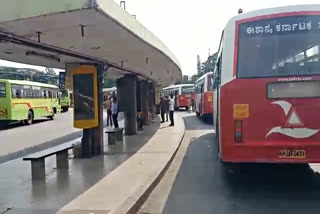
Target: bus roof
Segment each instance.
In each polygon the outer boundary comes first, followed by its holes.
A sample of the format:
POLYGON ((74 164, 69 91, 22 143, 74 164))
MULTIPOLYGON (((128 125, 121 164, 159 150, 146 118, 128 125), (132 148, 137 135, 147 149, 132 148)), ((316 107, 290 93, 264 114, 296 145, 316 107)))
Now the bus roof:
POLYGON ((42 83, 29 81, 23 80, 12 80, 4 79, 0 79, 0 82, 7 82, 11 84, 25 85, 36 86, 51 88, 58 88, 57 86, 49 84, 42 83))
POLYGON ((193 84, 179 84, 175 85, 172 85, 165 88, 162 89, 164 90, 171 89, 183 87, 192 87, 195 85, 193 84))
POLYGON ((111 87, 113 88, 103 88, 103 92, 116 92, 117 90, 117 88, 115 87, 111 87))
POLYGON ((212 72, 208 72, 204 74, 195 82, 195 84, 206 77, 206 76, 211 75, 214 73, 212 72))
POLYGON ((239 20, 245 19, 253 17, 262 16, 271 14, 286 13, 291 12, 310 11, 320 11, 320 4, 307 4, 303 5, 297 5, 285 6, 269 8, 251 11, 244 13, 239 14, 235 16, 230 19, 227 25, 239 20))

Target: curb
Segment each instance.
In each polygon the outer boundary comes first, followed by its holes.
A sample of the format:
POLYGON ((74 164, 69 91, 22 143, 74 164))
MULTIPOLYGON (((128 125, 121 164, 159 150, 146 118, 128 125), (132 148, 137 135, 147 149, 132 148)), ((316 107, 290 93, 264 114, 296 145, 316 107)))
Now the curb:
POLYGON ((146 201, 152 192, 159 183, 169 168, 174 159, 175 158, 178 151, 179 150, 185 135, 185 126, 183 118, 181 118, 183 122, 184 130, 180 140, 177 147, 171 157, 168 161, 165 166, 161 171, 153 180, 151 183, 144 191, 141 195, 126 213, 129 214, 134 214, 138 212, 142 206, 146 201))

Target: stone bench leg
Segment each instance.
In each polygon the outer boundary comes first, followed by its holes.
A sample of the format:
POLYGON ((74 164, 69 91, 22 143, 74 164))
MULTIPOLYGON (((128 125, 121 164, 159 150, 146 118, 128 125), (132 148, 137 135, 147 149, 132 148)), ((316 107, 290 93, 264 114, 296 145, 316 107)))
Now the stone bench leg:
POLYGON ((57 169, 68 169, 69 167, 68 152, 68 150, 64 150, 66 151, 63 151, 56 153, 56 159, 57 169))
POLYGON ((31 168, 32 180, 45 180, 45 159, 43 158, 44 159, 32 160, 31 161, 31 168))
POLYGON ((117 139, 116 138, 116 133, 108 133, 108 144, 110 145, 115 144, 117 139))
POLYGON ((116 137, 118 142, 123 142, 123 131, 120 131, 116 132, 116 137))

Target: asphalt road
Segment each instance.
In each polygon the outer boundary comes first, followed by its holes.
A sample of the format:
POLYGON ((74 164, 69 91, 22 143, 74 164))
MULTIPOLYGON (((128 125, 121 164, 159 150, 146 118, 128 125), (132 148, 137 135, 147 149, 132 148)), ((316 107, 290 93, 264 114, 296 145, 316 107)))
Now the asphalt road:
MULTIPOLYGON (((182 162, 182 163, 165 204, 163 213, 175 214, 178 213, 184 214, 191 213, 211 213, 253 214, 288 213, 292 214, 299 213, 320 213, 320 175, 316 173, 307 165, 291 165, 255 164, 237 165, 230 168, 224 168, 222 164, 218 162, 214 134, 210 133, 191 140, 182 162)), ((195 117, 190 117, 185 120, 186 130, 199 130, 207 128, 207 124, 199 123, 199 119, 195 117)))

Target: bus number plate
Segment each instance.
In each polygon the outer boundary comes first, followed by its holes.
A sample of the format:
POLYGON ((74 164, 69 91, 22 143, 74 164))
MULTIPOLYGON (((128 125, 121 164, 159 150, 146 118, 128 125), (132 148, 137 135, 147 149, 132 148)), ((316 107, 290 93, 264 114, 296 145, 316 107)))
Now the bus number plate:
POLYGON ((305 158, 305 150, 280 150, 280 153, 279 158, 303 158, 301 159, 305 158))

